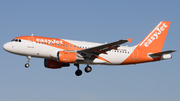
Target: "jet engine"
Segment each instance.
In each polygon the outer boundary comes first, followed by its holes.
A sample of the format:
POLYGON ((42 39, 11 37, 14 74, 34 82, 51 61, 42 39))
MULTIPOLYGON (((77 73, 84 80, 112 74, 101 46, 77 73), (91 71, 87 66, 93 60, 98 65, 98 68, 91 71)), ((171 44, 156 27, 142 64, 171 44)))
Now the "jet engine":
POLYGON ((71 65, 68 63, 60 63, 54 60, 50 59, 44 59, 44 66, 47 68, 54 69, 58 69, 64 67, 69 67, 71 65))
POLYGON ((75 63, 75 62, 80 60, 84 60, 84 58, 80 55, 78 53, 65 51, 58 51, 57 54, 57 61, 63 63, 75 63))

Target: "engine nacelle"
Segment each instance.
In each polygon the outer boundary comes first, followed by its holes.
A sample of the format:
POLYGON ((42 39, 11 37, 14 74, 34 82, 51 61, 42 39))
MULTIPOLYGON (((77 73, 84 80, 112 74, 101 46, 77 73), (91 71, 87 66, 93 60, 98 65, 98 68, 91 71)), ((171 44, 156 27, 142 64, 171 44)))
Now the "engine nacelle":
POLYGON ((55 69, 61 68, 64 67, 69 67, 71 65, 68 63, 60 63, 54 60, 50 59, 44 59, 44 65, 46 68, 55 69))
POLYGON ((79 53, 65 51, 59 51, 57 54, 57 61, 63 63, 73 63, 79 60, 83 60, 85 59, 78 54, 79 53))

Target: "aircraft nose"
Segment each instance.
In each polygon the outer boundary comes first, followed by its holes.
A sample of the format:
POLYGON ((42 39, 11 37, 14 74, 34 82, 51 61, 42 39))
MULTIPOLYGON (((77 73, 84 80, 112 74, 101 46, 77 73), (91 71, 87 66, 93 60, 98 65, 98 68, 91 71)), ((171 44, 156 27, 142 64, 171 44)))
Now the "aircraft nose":
POLYGON ((5 43, 3 46, 3 49, 6 51, 10 51, 11 46, 12 47, 9 43, 5 43))

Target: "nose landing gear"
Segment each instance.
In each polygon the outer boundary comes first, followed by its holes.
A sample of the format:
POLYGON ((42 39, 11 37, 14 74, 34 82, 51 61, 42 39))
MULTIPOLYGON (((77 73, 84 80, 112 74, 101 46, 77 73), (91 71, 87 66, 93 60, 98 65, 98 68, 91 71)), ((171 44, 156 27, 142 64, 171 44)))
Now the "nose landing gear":
POLYGON ((27 63, 25 65, 26 69, 27 68, 30 66, 29 61, 30 63, 31 56, 27 56, 27 63))
POLYGON ((26 63, 25 66, 27 68, 30 66, 29 63, 26 63))

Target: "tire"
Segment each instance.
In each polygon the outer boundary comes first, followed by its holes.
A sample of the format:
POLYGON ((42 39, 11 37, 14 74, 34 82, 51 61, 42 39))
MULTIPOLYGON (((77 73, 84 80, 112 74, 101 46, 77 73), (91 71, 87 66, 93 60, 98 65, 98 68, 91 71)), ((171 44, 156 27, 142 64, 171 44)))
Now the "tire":
POLYGON ((76 75, 77 76, 83 75, 82 74, 82 72, 79 68, 78 71, 77 69, 75 73, 76 75))
POLYGON ((85 69, 85 72, 88 73, 92 71, 92 68, 89 66, 88 65, 85 69))

